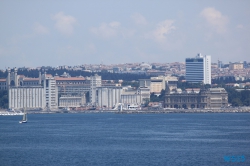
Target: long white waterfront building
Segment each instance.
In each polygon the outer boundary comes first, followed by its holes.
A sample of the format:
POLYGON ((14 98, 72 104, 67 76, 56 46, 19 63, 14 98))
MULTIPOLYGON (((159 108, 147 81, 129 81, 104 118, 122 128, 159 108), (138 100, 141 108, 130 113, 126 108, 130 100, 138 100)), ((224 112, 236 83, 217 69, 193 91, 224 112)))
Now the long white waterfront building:
POLYGON ((60 78, 57 74, 54 78, 51 74, 46 74, 46 72, 43 74, 39 73, 39 78, 32 78, 26 77, 22 75, 17 75, 17 69, 15 68, 12 72, 8 68, 8 76, 6 79, 6 83, 8 88, 9 98, 9 108, 12 109, 42 109, 57 110, 58 108, 71 107, 79 107, 83 106, 86 102, 86 98, 85 94, 89 92, 89 101, 91 105, 101 108, 111 109, 120 103, 133 104, 141 104, 149 100, 150 96, 150 88, 144 86, 137 89, 130 87, 123 87, 119 84, 106 84, 102 85, 102 80, 101 76, 95 75, 88 78, 78 77, 71 77, 65 74, 61 75, 60 78))
POLYGON ((8 76, 6 80, 8 89, 9 97, 9 108, 14 109, 49 109, 53 110, 58 108, 58 102, 56 83, 52 75, 44 73, 43 75, 39 74, 39 78, 29 78, 19 75, 17 75, 17 69, 15 68, 13 73, 9 68, 8 71, 8 76))
POLYGON ((9 108, 21 109, 24 108, 41 108, 45 107, 44 87, 11 87, 9 90, 9 108))

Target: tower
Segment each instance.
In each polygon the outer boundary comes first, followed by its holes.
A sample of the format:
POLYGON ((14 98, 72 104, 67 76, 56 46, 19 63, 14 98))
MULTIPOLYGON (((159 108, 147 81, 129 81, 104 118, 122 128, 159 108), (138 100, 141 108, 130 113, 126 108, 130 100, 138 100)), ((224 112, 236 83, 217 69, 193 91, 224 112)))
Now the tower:
POLYGON ((203 83, 206 84, 211 84, 211 56, 209 55, 205 55, 203 59, 204 59, 203 66, 204 64, 204 71, 203 75, 204 73, 203 83))
POLYGON ((101 76, 99 76, 95 74, 95 75, 90 77, 90 101, 94 106, 97 100, 96 91, 97 86, 98 87, 101 87, 102 83, 100 82, 102 81, 101 76))
POLYGON ((7 80, 6 79, 7 83, 7 86, 8 90, 11 86, 14 87, 18 87, 19 85, 18 81, 19 83, 19 76, 17 74, 17 68, 14 68, 14 73, 13 71, 12 73, 10 68, 7 69, 8 73, 7 80))
POLYGON ((211 56, 209 55, 201 56, 203 55, 199 54, 194 58, 186 58, 186 81, 189 82, 194 83, 198 83, 211 84, 211 56))

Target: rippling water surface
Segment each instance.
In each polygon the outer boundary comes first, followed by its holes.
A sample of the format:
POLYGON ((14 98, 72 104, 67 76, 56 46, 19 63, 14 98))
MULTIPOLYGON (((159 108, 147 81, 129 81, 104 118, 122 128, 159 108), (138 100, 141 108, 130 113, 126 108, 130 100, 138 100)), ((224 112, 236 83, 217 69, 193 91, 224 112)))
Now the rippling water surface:
POLYGON ((19 116, 0 116, 0 166, 37 165, 56 165, 60 166, 73 165, 123 165, 191 165, 195 165, 199 166, 204 165, 250 165, 250 114, 237 113, 219 114, 120 114, 102 113, 98 114, 28 114, 29 120, 27 124, 19 124, 18 122, 23 117, 19 116), (246 157, 244 162, 227 162, 222 158, 225 156, 241 156, 246 157))

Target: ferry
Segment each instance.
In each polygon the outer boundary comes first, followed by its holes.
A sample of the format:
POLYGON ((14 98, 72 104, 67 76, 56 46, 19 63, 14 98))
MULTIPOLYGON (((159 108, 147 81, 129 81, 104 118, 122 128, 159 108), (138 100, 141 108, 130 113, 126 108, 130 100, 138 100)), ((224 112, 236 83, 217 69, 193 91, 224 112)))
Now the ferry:
POLYGON ((126 111, 132 111, 141 110, 141 107, 139 105, 135 104, 127 104, 119 106, 121 107, 120 110, 123 111, 123 110, 126 111))

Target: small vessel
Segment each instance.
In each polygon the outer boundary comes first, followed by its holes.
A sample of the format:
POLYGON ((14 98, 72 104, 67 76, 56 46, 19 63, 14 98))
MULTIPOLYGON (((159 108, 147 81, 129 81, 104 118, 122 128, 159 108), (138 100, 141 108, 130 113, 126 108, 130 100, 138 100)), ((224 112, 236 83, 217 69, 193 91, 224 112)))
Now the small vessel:
POLYGON ((137 104, 127 104, 119 103, 118 108, 119 111, 136 111, 141 110, 141 107, 137 104))
POLYGON ((139 105, 135 104, 130 104, 126 105, 124 108, 123 106, 123 110, 129 110, 133 111, 136 110, 140 110, 141 109, 139 105))
POLYGON ((70 111, 70 108, 68 107, 64 107, 63 110, 66 111, 70 111))
POLYGON ((20 122, 19 120, 19 123, 27 123, 27 119, 28 121, 27 117, 27 113, 25 112, 24 111, 23 118, 20 122))
POLYGON ((87 110, 96 110, 96 107, 92 106, 94 107, 91 107, 87 110))

